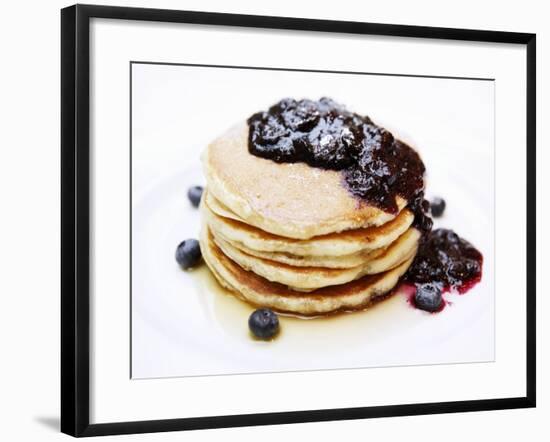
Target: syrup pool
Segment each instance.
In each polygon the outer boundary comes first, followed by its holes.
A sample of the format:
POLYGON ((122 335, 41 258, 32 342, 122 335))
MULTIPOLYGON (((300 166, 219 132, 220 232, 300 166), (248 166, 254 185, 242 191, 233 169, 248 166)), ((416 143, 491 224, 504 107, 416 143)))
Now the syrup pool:
POLYGON ((403 327, 412 326, 415 321, 414 315, 410 315, 400 289, 396 290, 392 295, 372 305, 366 310, 316 317, 300 317, 279 313, 280 331, 276 337, 270 341, 265 341, 254 339, 248 328, 248 317, 257 308, 237 298, 228 290, 220 286, 205 264, 193 272, 193 278, 203 302, 204 313, 215 325, 219 331, 243 342, 249 342, 257 346, 282 347, 299 345, 305 354, 318 352, 328 347, 339 348, 347 352, 355 346, 360 347, 364 345, 365 335, 373 342, 383 342, 392 334, 391 329, 397 331, 403 327))

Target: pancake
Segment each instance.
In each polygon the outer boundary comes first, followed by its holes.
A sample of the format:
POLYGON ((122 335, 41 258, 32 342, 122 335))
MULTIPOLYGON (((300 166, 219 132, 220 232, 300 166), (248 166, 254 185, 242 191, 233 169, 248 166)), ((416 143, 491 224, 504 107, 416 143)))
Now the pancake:
POLYGON ((293 290, 284 285, 272 282, 244 269, 227 257, 215 243, 204 224, 201 233, 201 249, 205 261, 220 284, 230 290, 238 297, 247 302, 256 306, 266 307, 282 313, 289 313, 307 316, 323 315, 343 311, 352 311, 367 308, 377 298, 382 297, 390 292, 396 285, 412 263, 413 256, 393 269, 383 273, 363 277, 352 282, 340 285, 332 286, 305 293, 293 290))
MULTIPOLYGON (((204 191, 204 196, 201 201, 205 201, 205 205, 209 211, 223 218, 231 220, 237 221, 249 227, 263 232, 262 230, 249 225, 240 217, 225 206, 210 193, 207 187, 204 191)), ((264 232, 270 235, 268 232, 264 232)))
MULTIPOLYGON (((306 239, 325 234, 366 227, 383 225, 396 217, 397 213, 385 212, 353 196, 345 186, 340 172, 312 167, 304 163, 279 163, 252 155, 248 151, 248 125, 244 122, 234 127, 211 143, 203 154, 202 160, 209 191, 218 200, 247 224, 257 227, 267 232, 290 238, 306 239)), ((400 197, 396 197, 398 212, 406 206, 407 201, 400 197)))
POLYGON ((397 217, 382 226, 356 229, 314 237, 306 240, 299 240, 269 233, 249 225, 223 205, 206 190, 201 203, 202 217, 206 219, 212 229, 229 242, 241 244, 243 249, 264 252, 274 252, 309 257, 336 257, 368 252, 386 247, 394 241, 410 227, 414 219, 412 212, 407 209, 401 211, 397 217))
POLYGON ((384 251, 381 255, 371 260, 365 261, 359 266, 348 268, 304 267, 298 267, 250 255, 235 247, 212 232, 215 244, 221 249, 224 254, 243 268, 271 281, 286 285, 296 290, 312 290, 328 286, 343 284, 365 276, 384 272, 397 266, 415 255, 418 245, 420 234, 416 229, 410 228, 384 251))
POLYGON ((386 248, 381 248, 370 251, 364 251, 348 255, 336 256, 307 256, 295 255, 282 252, 271 252, 259 251, 247 248, 244 244, 229 240, 217 231, 215 231, 215 236, 220 238, 227 242, 234 247, 249 255, 297 267, 320 267, 340 269, 353 268, 361 265, 365 262, 374 259, 383 254, 386 248))

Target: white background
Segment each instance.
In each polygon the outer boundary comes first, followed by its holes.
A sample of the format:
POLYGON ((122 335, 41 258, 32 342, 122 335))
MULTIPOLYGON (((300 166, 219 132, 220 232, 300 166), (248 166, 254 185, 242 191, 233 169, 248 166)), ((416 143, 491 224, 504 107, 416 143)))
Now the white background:
MULTIPOLYGON (((3 312, 0 323, 3 349, 1 376, 2 432, 7 440, 53 440, 64 437, 56 434, 55 426, 58 413, 59 328, 59 188, 59 9, 66 3, 53 2, 28 2, 4 10, 2 32, 3 65, 2 74, 2 155, 0 181, 3 202, 1 223, 3 312)), ((339 2, 340 8, 335 11, 334 2, 317 3, 314 13, 294 2, 282 1, 265 5, 234 1, 228 6, 221 1, 183 2, 154 1, 156 7, 318 17, 396 23, 538 32, 539 150, 539 226, 544 216, 542 172, 544 160, 542 149, 544 143, 543 108, 550 98, 542 83, 545 60, 542 56, 549 22, 540 2, 513 2, 509 8, 499 2, 485 4, 465 1, 451 5, 435 2, 389 2, 365 5, 358 2, 339 2)), ((332 440, 343 435, 352 440, 370 438, 421 440, 463 440, 469 437, 508 440, 530 437, 534 440, 543 440, 547 427, 542 419, 550 410, 546 400, 547 387, 543 376, 539 376, 539 409, 440 416, 299 425, 265 428, 207 431, 182 434, 131 436, 124 440, 206 440, 233 439, 246 440, 314 437, 319 440, 332 440)), ((539 281, 539 373, 549 353, 542 348, 549 328, 540 321, 548 312, 543 295, 544 287, 539 281)), ((543 274, 542 249, 548 247, 542 231, 539 235, 539 274, 543 274)), ((151 2, 124 2, 120 5, 153 6, 151 2)))

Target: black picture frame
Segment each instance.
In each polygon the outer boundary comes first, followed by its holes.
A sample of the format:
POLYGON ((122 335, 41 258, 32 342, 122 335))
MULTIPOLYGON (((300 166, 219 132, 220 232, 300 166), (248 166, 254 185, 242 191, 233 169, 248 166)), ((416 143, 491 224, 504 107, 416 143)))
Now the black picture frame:
POLYGON ((535 407, 536 401, 536 185, 536 34, 458 29, 261 16, 168 10, 87 5, 75 5, 61 10, 61 431, 75 437, 245 426, 265 425, 338 420, 535 407), (90 330, 90 235, 89 68, 89 23, 91 18, 102 18, 289 30, 455 40, 478 42, 512 43, 526 46, 527 166, 527 270, 526 391, 524 396, 496 399, 300 411, 95 424, 90 424, 89 394, 90 330))

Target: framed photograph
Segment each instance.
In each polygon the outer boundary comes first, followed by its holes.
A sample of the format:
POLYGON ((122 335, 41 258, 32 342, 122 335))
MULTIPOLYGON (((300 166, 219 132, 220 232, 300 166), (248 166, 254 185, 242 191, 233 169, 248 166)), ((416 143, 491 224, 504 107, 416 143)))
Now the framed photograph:
POLYGON ((86 436, 535 407, 535 34, 165 10, 78 5, 61 10, 62 197, 62 431, 73 436, 86 436))

